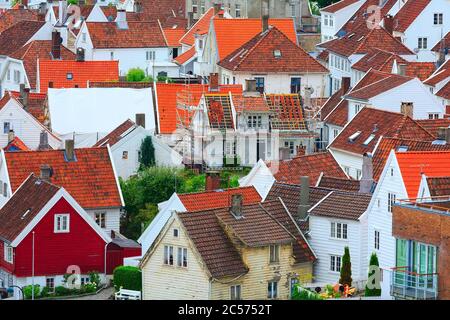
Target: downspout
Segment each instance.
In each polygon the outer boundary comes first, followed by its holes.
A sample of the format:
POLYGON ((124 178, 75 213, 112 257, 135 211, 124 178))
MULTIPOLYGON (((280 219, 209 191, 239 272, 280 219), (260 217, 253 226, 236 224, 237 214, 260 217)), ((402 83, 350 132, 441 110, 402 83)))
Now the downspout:
POLYGON ((105 284, 106 286, 107 272, 107 247, 109 243, 107 241, 104 248, 104 270, 105 284))

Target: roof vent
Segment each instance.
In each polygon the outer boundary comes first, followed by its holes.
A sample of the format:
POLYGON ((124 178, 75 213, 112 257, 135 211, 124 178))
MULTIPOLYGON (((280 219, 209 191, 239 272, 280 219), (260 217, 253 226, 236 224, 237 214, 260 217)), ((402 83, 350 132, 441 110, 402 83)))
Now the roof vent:
POLYGON ((358 138, 361 133, 361 131, 358 131, 356 132, 349 137, 349 141, 352 142, 353 142, 358 138))
POLYGON ((49 181, 53 174, 53 170, 52 169, 48 164, 45 164, 40 167, 40 179, 45 181, 49 181))

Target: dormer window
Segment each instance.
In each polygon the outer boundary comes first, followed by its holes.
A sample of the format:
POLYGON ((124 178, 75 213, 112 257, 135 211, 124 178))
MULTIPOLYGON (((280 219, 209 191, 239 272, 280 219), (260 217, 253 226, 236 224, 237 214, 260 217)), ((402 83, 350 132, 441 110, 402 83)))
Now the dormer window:
POLYGON ((73 73, 67 73, 66 75, 66 79, 69 80, 73 80, 73 73))
POLYGON ((358 131, 356 132, 349 137, 349 141, 352 142, 353 142, 358 138, 361 133, 361 131, 358 131))
POLYGON ((367 146, 375 137, 375 134, 371 134, 364 142, 363 145, 367 146))
POLYGON ((279 50, 274 50, 273 53, 275 58, 280 58, 281 56, 281 51, 279 50))

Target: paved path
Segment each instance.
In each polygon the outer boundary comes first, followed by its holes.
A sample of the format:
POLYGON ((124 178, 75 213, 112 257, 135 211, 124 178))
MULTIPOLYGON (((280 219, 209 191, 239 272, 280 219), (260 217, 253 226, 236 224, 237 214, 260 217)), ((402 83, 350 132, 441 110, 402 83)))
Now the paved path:
POLYGON ((69 299, 70 300, 108 300, 110 296, 114 293, 114 288, 112 287, 108 287, 100 292, 99 294, 95 295, 86 296, 82 297, 69 299))

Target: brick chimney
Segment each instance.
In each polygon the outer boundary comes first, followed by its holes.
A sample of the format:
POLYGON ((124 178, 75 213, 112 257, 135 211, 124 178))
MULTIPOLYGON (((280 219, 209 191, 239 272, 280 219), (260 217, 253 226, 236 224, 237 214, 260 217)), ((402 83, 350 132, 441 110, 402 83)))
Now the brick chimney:
POLYGON ((65 158, 67 162, 71 162, 77 160, 75 159, 74 140, 70 139, 69 140, 65 140, 65 158))
POLYGON ((394 27, 394 18, 393 16, 388 14, 388 15, 385 16, 384 21, 384 28, 386 31, 392 35, 393 35, 394 27))
POLYGON ((145 114, 137 114, 135 115, 136 125, 143 127, 145 130, 145 114))
POLYGON ((219 74, 217 73, 211 73, 209 77, 209 91, 218 91, 219 89, 219 74))
POLYGON ((85 52, 84 48, 79 47, 78 49, 77 47, 76 56, 76 61, 79 62, 84 62, 85 60, 85 52))
POLYGON ((206 180, 205 187, 205 191, 212 191, 220 189, 220 181, 221 183, 220 175, 218 171, 210 171, 206 173, 206 180))
POLYGON ((19 90, 20 101, 22 104, 25 110, 29 109, 28 108, 29 93, 29 89, 25 87, 25 84, 21 83, 19 87, 20 92, 19 90))
POLYGON ((297 218, 300 220, 304 220, 307 218, 308 212, 311 206, 310 205, 310 186, 309 177, 307 176, 302 176, 301 179, 301 186, 299 204, 297 212, 297 218))
POLYGON ((61 59, 61 49, 62 39, 59 32, 56 30, 55 29, 52 33, 52 49, 51 54, 53 58, 53 59, 57 60, 61 59))
POLYGON ((261 3, 261 16, 262 28, 262 32, 264 32, 268 30, 269 26, 269 0, 263 0, 261 3))
POLYGON ((47 164, 43 164, 45 165, 41 165, 40 170, 40 179, 45 181, 50 182, 50 179, 52 175, 53 171, 51 167, 47 164))
POLYGON ((12 142, 15 138, 15 134, 13 129, 10 129, 8 133, 8 144, 12 142))
POLYGON ((400 110, 402 114, 411 117, 409 118, 413 118, 413 103, 411 102, 402 102, 401 105, 401 110, 400 110))
POLYGON ((221 10, 221 5, 220 3, 216 3, 213 5, 214 11, 214 15, 220 14, 219 13, 221 10))
POLYGON ((450 144, 450 127, 439 127, 438 130, 438 140, 444 141, 448 144, 450 144))
POLYGON ((373 177, 373 169, 372 154, 370 153, 365 153, 363 156, 362 172, 361 176, 359 192, 362 193, 371 193, 374 180, 373 177))
POLYGON ((49 150, 50 148, 48 141, 48 133, 44 130, 42 130, 40 134, 40 141, 39 143, 38 150, 49 150))
POLYGON ((349 77, 342 77, 341 83, 341 87, 344 95, 350 88, 351 80, 351 78, 349 77))
POLYGON ((230 209, 232 214, 238 219, 242 218, 242 213, 243 199, 243 195, 241 194, 234 194, 232 195, 231 196, 231 207, 230 209))

